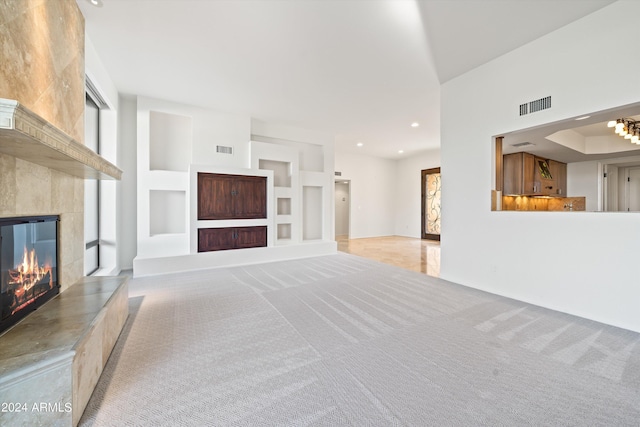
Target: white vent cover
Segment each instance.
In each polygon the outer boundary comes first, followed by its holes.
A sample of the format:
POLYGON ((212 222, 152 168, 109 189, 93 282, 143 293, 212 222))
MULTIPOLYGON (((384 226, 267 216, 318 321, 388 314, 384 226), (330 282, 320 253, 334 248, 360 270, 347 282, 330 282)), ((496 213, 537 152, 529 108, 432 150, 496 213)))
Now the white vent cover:
POLYGON ((519 115, 522 116, 531 113, 551 108, 551 96, 547 96, 547 97, 525 103, 519 106, 519 115))
POLYGON ((217 145, 216 148, 216 152, 218 153, 229 154, 233 154, 233 148, 234 147, 217 145))
POLYGON ((530 142, 522 142, 520 143, 511 144, 511 146, 516 147, 532 146, 536 145, 530 142))

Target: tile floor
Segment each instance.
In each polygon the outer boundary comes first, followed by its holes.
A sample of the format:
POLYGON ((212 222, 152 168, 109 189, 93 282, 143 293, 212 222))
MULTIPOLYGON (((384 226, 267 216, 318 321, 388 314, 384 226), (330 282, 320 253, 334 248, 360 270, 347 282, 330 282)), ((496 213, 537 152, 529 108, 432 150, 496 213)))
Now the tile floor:
POLYGON ((338 250, 344 252, 360 256, 432 276, 439 277, 440 269, 440 242, 399 236, 389 236, 369 238, 350 239, 346 236, 335 236, 338 243, 338 250))

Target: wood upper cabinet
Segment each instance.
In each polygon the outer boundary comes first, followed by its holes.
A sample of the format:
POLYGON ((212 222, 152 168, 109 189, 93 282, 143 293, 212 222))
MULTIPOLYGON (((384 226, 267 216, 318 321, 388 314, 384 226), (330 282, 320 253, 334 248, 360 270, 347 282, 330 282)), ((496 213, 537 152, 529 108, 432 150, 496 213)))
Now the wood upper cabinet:
POLYGON ((198 173, 198 220, 245 219, 258 219, 267 217, 266 207, 267 193, 267 184, 266 177, 258 176, 233 175, 209 173, 198 173))
POLYGON ((548 161, 551 173, 555 180, 555 186, 553 195, 563 196, 567 195, 567 164, 553 160, 548 161))
POLYGON ((527 153, 521 152, 517 153, 507 154, 503 156, 503 195, 536 195, 559 196, 566 196, 566 164, 553 160, 549 160, 527 153))
POLYGON ((507 154, 503 156, 503 195, 514 195, 535 194, 536 188, 534 185, 534 156, 528 153, 519 153, 507 154))

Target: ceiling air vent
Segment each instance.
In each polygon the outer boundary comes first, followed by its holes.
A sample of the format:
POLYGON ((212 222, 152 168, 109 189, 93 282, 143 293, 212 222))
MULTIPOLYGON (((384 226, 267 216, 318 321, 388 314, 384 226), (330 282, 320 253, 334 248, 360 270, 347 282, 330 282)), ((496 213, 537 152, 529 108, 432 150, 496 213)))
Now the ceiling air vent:
POLYGON ((340 176, 343 174, 341 172, 337 171, 335 171, 335 176, 340 176))
POLYGON ((227 146, 223 146, 217 145, 216 148, 216 152, 218 153, 229 154, 233 154, 233 147, 227 146))
POLYGON ((511 144, 511 146, 516 147, 534 146, 536 144, 534 144, 530 142, 521 142, 519 143, 511 144))
POLYGON ((547 97, 525 103, 519 106, 519 115, 522 116, 531 113, 551 108, 551 96, 547 96, 547 97))

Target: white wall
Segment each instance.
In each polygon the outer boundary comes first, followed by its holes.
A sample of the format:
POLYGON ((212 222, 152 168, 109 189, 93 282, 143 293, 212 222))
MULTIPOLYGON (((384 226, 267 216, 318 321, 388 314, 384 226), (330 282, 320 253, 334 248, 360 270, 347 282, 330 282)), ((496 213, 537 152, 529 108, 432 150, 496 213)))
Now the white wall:
POLYGON ((350 229, 350 238, 361 238, 393 235, 395 231, 395 194, 397 190, 396 177, 396 161, 369 156, 341 152, 336 155, 335 170, 342 172, 341 179, 350 180, 351 202, 350 229))
POLYGON ((120 250, 119 255, 120 267, 124 270, 133 268, 133 260, 137 254, 137 152, 136 148, 137 140, 137 104, 135 96, 120 96, 119 103, 119 142, 118 165, 123 171, 121 183, 121 190, 118 201, 119 212, 118 239, 120 250))
POLYGON ((405 159, 398 160, 396 163, 395 215, 395 235, 419 238, 421 238, 421 170, 440 167, 440 150, 429 150, 405 159))
POLYGON ((599 175, 600 171, 599 162, 595 161, 579 162, 567 164, 567 195, 571 197, 584 196, 586 199, 586 211, 597 211, 599 203, 600 193, 598 185, 599 175))
POLYGON ((116 111, 118 110, 118 101, 119 101, 117 89, 101 60, 98 53, 89 37, 85 33, 85 73, 91 80, 98 91, 103 97, 109 109, 116 111))
POLYGON ((492 136, 640 101, 640 93, 628 88, 640 86, 640 55, 629 55, 621 62, 618 50, 611 47, 621 44, 634 45, 640 37, 634 25, 621 25, 619 17, 640 15, 640 2, 618 1, 574 23, 484 65, 443 85, 441 94, 442 110, 442 158, 443 182, 442 253, 441 278, 640 332, 640 290, 636 263, 640 256, 640 245, 636 236, 640 235, 640 222, 636 214, 576 212, 490 212, 490 192, 494 185, 492 136), (518 106, 522 103, 551 95, 552 109, 518 117, 518 106), (459 130, 461 116, 470 132, 462 134, 459 130))

